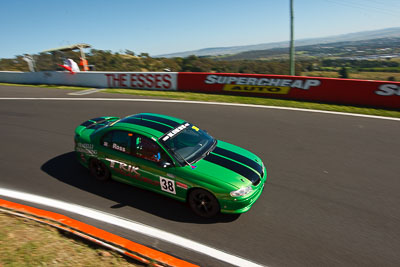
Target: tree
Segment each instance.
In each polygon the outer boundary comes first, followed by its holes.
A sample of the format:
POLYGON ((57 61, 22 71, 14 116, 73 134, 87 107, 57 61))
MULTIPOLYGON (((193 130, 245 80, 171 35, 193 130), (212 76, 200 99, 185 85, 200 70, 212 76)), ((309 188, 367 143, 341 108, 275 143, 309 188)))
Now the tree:
POLYGON ((140 57, 145 58, 150 58, 150 55, 147 53, 142 53, 138 56, 140 57))
POLYGON ((135 56, 135 53, 133 51, 126 49, 125 52, 126 55, 135 56))
POLYGON ((342 67, 339 71, 339 77, 342 78, 346 79, 350 77, 349 76, 348 71, 346 67, 342 67))

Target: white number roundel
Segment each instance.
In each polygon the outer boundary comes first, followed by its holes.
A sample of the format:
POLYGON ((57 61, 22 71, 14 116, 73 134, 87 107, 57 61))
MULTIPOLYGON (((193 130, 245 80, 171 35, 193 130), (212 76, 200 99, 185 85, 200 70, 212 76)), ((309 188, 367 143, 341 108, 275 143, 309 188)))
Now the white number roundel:
POLYGON ((175 185, 175 181, 167 178, 163 177, 160 176, 160 182, 161 190, 164 191, 174 194, 176 194, 175 185))

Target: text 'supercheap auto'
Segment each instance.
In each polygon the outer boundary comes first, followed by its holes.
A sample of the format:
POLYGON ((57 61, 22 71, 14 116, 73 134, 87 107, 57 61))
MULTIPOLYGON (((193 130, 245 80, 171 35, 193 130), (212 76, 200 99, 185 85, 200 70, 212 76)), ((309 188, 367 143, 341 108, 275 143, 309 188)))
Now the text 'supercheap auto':
POLYGON ((115 117, 101 117, 88 120, 84 122, 75 129, 75 149, 80 163, 89 169, 91 174, 97 179, 102 180, 112 179, 156 192, 181 201, 187 202, 195 214, 204 217, 212 217, 219 213, 243 213, 249 210, 262 193, 267 177, 267 171, 262 161, 259 157, 247 150, 220 140, 216 140, 205 131, 184 120, 164 115, 148 113, 142 113, 121 118, 115 117))

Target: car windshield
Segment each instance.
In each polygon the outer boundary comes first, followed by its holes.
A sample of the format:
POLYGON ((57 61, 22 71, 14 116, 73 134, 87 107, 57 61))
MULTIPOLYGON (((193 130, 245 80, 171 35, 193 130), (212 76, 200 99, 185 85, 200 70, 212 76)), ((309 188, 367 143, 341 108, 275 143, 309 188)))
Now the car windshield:
POLYGON ((182 165, 190 164, 195 162, 199 160, 212 150, 216 143, 216 140, 206 132, 189 123, 185 123, 168 133, 164 136, 160 138, 160 142, 169 150, 182 165))

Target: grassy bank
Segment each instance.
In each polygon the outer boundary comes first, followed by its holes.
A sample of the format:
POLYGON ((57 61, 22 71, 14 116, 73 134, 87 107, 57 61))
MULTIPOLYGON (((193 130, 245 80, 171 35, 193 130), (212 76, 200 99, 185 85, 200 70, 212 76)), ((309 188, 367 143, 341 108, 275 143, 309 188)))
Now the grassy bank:
MULTIPOLYGON (((390 80, 390 78, 395 80, 396 81, 400 81, 400 73, 398 72, 359 72, 349 70, 349 78, 352 79, 371 80, 386 81, 390 80)), ((340 76, 338 72, 338 70, 334 71, 321 71, 303 72, 301 76, 320 77, 339 78, 340 76)))
MULTIPOLYGON (((324 104, 318 103, 284 100, 265 98, 224 95, 208 94, 184 92, 163 91, 145 90, 121 89, 106 89, 101 92, 135 95, 140 96, 147 96, 151 97, 173 99, 197 101, 214 102, 249 104, 286 107, 319 110, 339 112, 352 113, 379 116, 400 118, 400 111, 387 110, 383 109, 367 108, 342 105, 324 104)), ((88 88, 60 86, 38 85, 33 85, 33 87, 53 88, 57 89, 80 90, 90 89, 88 88)), ((26 85, 13 85, 16 86, 28 86, 26 85)), ((10 84, 0 84, 1 85, 12 85, 10 84)), ((90 97, 95 95, 89 95, 90 97)))
POLYGON ((351 106, 326 104, 306 102, 274 99, 254 97, 235 96, 225 95, 207 94, 183 92, 155 91, 149 91, 125 89, 108 89, 104 92, 126 94, 142 96, 148 96, 162 98, 197 101, 214 102, 236 103, 243 104, 249 104, 271 106, 287 107, 307 109, 311 109, 329 111, 352 113, 380 116, 393 117, 400 118, 400 111, 396 111, 380 109, 355 107, 351 106))
POLYGON ((30 220, 11 215, 0 211, 0 267, 16 266, 20 267, 37 266, 58 266, 93 267, 124 266, 128 267, 137 266, 142 266, 137 263, 125 258, 118 254, 82 240, 66 233, 59 231, 55 228, 30 220))

